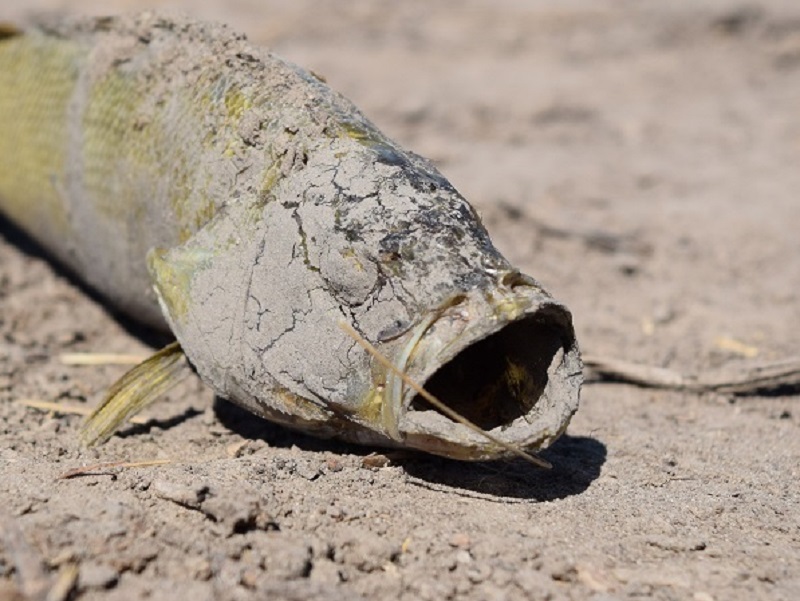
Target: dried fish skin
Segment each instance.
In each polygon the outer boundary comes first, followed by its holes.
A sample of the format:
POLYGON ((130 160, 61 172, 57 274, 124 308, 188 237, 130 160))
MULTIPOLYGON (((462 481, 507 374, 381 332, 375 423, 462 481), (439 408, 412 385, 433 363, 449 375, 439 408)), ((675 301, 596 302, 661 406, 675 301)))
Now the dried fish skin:
POLYGON ((521 274, 498 253, 474 210, 427 160, 404 150, 380 133, 353 105, 310 74, 251 44, 222 27, 148 13, 134 17, 60 21, 0 41, 0 122, 6 137, 0 138, 0 208, 89 283, 132 317, 171 330, 204 381, 221 395, 269 419, 316 434, 364 442, 407 446, 462 459, 503 457, 507 451, 428 407, 338 327, 345 320, 401 369, 436 391, 445 402, 506 442, 531 449, 543 448, 562 432, 579 404, 580 360, 569 312, 531 279, 521 274), (38 135, 40 123, 49 124, 48 136, 38 135))
POLYGON ((521 275, 496 251, 473 209, 431 165, 385 141, 378 131, 365 128, 366 136, 307 137, 303 165, 280 178, 262 204, 244 201, 228 207, 183 245, 151 255, 152 274, 169 324, 202 377, 221 394, 270 419, 316 433, 370 443, 399 444, 462 459, 492 458, 507 453, 482 437, 415 402, 413 393, 384 371, 337 326, 344 319, 417 381, 435 383, 440 395, 508 442, 528 448, 541 448, 557 437, 576 408, 581 370, 569 312, 549 297, 534 280, 521 275), (447 389, 480 401, 479 411, 447 389), (473 346, 479 348, 477 357, 465 356, 473 346), (459 369, 487 373, 459 375, 459 369), (456 366, 436 378, 446 364, 456 366))

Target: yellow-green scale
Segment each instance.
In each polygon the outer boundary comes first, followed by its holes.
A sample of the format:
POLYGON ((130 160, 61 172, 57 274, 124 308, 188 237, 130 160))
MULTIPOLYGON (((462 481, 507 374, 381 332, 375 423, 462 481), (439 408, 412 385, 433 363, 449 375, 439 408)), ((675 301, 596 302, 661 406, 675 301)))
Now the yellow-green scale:
POLYGON ((87 52, 76 44, 48 39, 40 35, 17 35, 0 39, 0 162, 0 209, 15 222, 50 248, 62 237, 70 236, 69 221, 64 200, 65 171, 69 146, 67 111, 76 85, 79 64, 87 52))

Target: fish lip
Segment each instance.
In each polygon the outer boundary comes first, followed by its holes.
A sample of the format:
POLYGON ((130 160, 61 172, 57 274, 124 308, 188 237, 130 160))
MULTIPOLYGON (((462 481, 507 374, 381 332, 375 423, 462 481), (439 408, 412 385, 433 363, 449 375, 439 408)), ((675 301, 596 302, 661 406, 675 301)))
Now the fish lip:
MULTIPOLYGON (((562 341, 561 347, 553 354, 546 369, 546 384, 530 409, 511 421, 491 428, 492 435, 524 449, 537 449, 547 447, 564 431, 571 417, 577 409, 582 378, 582 365, 569 311, 543 291, 533 279, 516 272, 498 274, 497 285, 453 296, 413 327, 395 356, 395 364, 417 382, 425 386, 437 372, 469 348, 517 323, 531 324, 538 319, 552 327, 562 341)), ((479 434, 433 410, 419 410, 411 407, 417 394, 393 374, 387 374, 382 419, 389 435, 408 446, 452 458, 472 460, 493 459, 508 455, 508 451, 479 434)))

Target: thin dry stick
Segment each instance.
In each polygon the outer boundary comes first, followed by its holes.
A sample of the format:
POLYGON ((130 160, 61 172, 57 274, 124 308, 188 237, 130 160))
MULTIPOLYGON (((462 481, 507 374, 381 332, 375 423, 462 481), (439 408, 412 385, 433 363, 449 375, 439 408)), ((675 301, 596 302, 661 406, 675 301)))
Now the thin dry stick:
POLYGON ((99 471, 114 468, 131 468, 157 466, 171 463, 171 459, 154 459, 152 460, 130 461, 123 461, 99 463, 81 467, 70 470, 59 475, 57 479, 68 479, 80 476, 92 474, 99 471))
POLYGON ((406 481, 414 485, 434 491, 457 495, 463 497, 480 499, 503 504, 516 504, 529 503, 530 501, 526 499, 504 497, 490 493, 485 493, 481 492, 434 482, 430 482, 415 476, 406 475, 406 481))
POLYGON ((588 355, 583 355, 583 362, 595 379, 620 381, 648 387, 695 392, 717 392, 741 395, 751 395, 788 388, 793 389, 800 388, 800 356, 773 362, 745 365, 728 366, 693 376, 687 376, 673 370, 611 358, 588 355))
POLYGON ((70 365, 137 365, 148 358, 148 356, 131 354, 97 353, 64 353, 59 356, 61 364, 70 365))
MULTIPOLYGON (((17 402, 25 406, 37 409, 64 414, 72 414, 84 416, 88 416, 92 413, 93 409, 88 407, 58 403, 35 399, 18 399, 17 402)), ((135 424, 145 424, 151 419, 144 416, 134 416, 129 421, 135 424)))
POLYGON ((338 325, 361 346, 371 354, 385 367, 397 375, 408 386, 446 416, 479 434, 495 444, 539 467, 551 470, 552 464, 537 456, 527 453, 514 445, 501 440, 478 426, 449 407, 413 380, 404 372, 398 368, 369 342, 365 339, 348 323, 341 321, 338 325))
POLYGON ((71 594, 77 582, 79 571, 78 564, 70 563, 62 566, 56 578, 55 582, 46 595, 45 601, 65 601, 71 594))

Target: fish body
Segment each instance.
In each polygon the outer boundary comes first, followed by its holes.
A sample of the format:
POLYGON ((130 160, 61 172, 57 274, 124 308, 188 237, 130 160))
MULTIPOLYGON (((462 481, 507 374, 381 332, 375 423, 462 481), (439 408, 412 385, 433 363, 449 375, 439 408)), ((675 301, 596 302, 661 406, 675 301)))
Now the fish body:
POLYGON ((447 406, 509 444, 535 451, 561 435, 578 405, 581 363, 569 312, 531 278, 518 272, 495 248, 475 211, 427 160, 404 150, 381 133, 350 103, 315 76, 252 44, 223 26, 147 13, 138 16, 51 21, 0 40, 0 210, 118 308, 143 323, 173 332, 200 377, 220 395, 268 419, 321 436, 332 436, 364 443, 401 445, 460 459, 486 459, 508 455, 507 449, 427 406, 416 392, 338 327, 344 320, 402 372, 437 394, 447 406))

